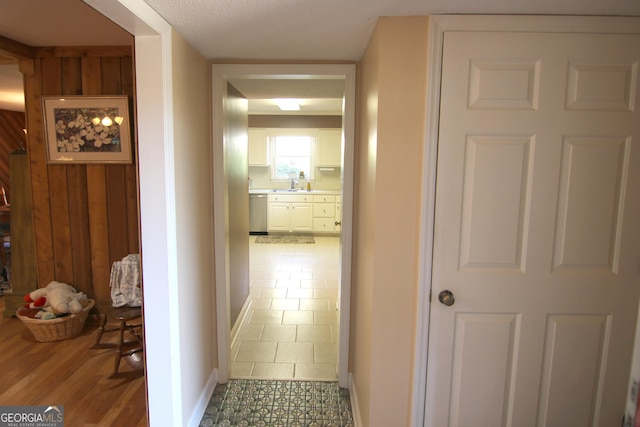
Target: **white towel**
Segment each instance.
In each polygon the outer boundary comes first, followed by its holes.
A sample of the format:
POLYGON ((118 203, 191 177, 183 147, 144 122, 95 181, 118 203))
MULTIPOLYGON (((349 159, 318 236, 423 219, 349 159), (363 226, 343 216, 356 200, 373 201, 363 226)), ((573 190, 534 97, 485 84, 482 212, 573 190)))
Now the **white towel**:
POLYGON ((129 254, 120 261, 114 262, 111 269, 110 282, 112 303, 113 307, 120 307, 124 306, 135 307, 141 306, 142 302, 140 282, 140 258, 139 254, 129 254))

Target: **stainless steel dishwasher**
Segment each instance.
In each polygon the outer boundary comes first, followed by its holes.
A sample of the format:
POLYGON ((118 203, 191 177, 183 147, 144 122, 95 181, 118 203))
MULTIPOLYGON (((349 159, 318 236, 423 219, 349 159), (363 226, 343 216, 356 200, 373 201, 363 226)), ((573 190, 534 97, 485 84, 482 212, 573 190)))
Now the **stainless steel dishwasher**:
POLYGON ((256 194, 249 194, 249 227, 250 235, 267 235, 267 194, 256 194))

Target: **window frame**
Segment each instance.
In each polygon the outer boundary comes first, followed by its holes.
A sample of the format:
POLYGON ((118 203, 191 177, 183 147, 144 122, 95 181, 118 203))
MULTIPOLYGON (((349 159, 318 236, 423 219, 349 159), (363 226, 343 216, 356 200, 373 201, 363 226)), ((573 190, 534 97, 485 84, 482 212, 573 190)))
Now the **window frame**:
MULTIPOLYGON (((280 137, 297 136, 310 138, 309 171, 305 171, 305 181, 313 181, 315 177, 315 170, 317 151, 318 129, 310 128, 285 128, 281 129, 275 128, 267 129, 267 137, 269 149, 270 150, 269 154, 271 165, 271 180, 283 182, 292 179, 288 177, 285 178, 277 176, 277 170, 276 139, 280 137)), ((298 179, 297 175, 294 179, 298 179)))

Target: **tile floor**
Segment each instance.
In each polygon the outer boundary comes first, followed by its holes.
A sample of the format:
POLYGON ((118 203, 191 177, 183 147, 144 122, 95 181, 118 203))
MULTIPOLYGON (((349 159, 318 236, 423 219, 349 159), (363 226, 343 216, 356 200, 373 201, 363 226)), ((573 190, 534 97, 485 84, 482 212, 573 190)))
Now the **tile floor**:
POLYGON ((217 386, 208 404, 200 424, 201 427, 220 426, 332 426, 353 427, 353 421, 349 390, 339 388, 337 382, 256 380, 231 380, 228 384, 217 386))
POLYGON ((255 236, 250 236, 250 295, 252 303, 232 345, 231 378, 290 379, 337 380, 338 336, 338 315, 336 304, 338 294, 339 258, 338 237, 315 236, 315 244, 255 244, 255 236))

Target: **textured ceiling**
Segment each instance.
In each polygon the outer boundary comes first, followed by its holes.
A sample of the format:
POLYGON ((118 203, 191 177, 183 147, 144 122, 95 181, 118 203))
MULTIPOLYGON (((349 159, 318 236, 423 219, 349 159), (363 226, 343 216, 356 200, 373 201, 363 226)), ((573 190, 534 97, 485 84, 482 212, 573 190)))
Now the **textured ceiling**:
MULTIPOLYGON (((144 0, 180 33, 193 46, 207 59, 282 60, 356 61, 361 58, 379 16, 398 16, 444 14, 528 14, 640 16, 640 0, 144 0)), ((31 46, 124 45, 133 43, 130 35, 80 0, 0 0, 0 35, 31 46)), ((10 82, 18 87, 16 69, 8 66, 0 70, 0 94, 10 82)), ((285 98, 285 91, 298 98, 310 98, 297 83, 287 82, 291 87, 270 90, 285 98)), ((245 86, 246 95, 252 98, 272 97, 267 94, 259 95, 245 86)), ((266 82, 246 82, 266 89, 266 82)))
POLYGON ((359 60, 364 52, 378 17, 441 14, 546 14, 569 15, 640 15, 640 0, 144 0, 162 16, 197 49, 209 59, 326 60, 359 60))

